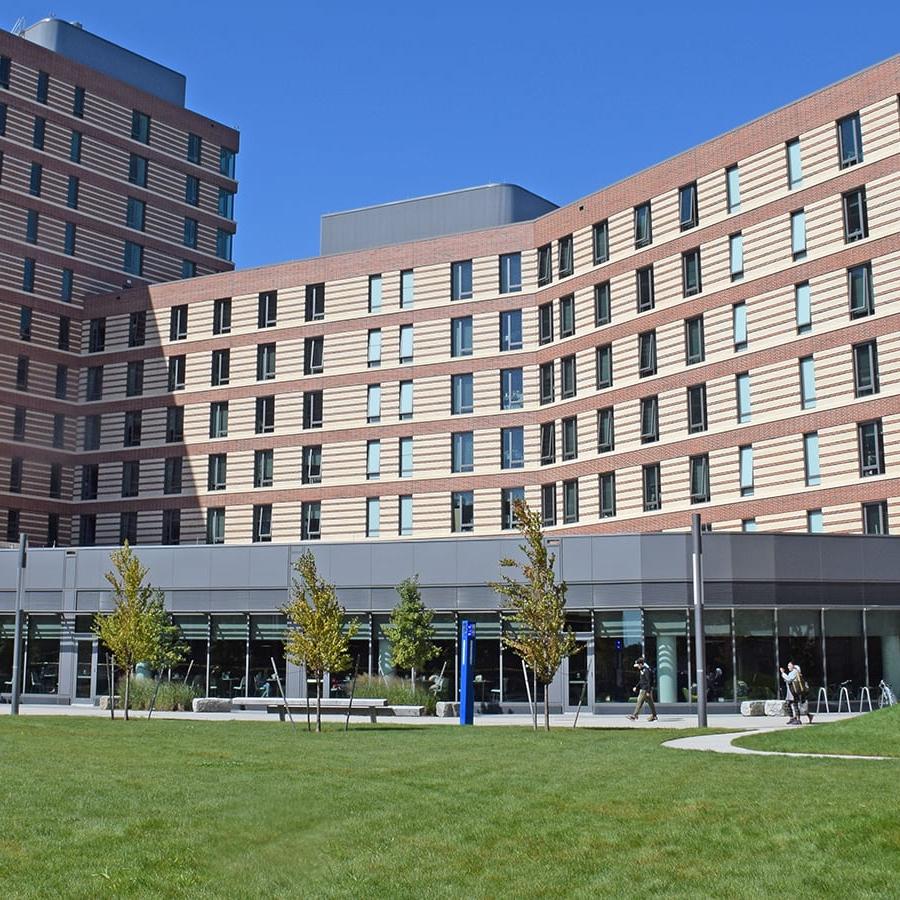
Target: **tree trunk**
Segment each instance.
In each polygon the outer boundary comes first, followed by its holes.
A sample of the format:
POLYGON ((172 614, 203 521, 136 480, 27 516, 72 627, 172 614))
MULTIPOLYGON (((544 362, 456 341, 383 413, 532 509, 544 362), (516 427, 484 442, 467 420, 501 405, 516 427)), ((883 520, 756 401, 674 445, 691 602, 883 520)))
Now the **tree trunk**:
POLYGON ((415 668, 411 668, 411 688, 414 693, 415 690, 415 684, 416 672, 415 668))
POLYGON ((544 720, 545 730, 549 732, 550 731, 549 708, 549 695, 548 684, 544 684, 544 720))
POLYGON ((321 733, 321 675, 318 674, 316 684, 316 732, 321 733))
POLYGON ((130 678, 130 668, 126 666, 125 673, 125 681, 124 704, 124 719, 129 721, 129 700, 130 678))
POLYGON ((109 688, 110 692, 109 701, 110 716, 114 721, 115 715, 115 672, 114 659, 108 656, 107 660, 109 669, 109 688))

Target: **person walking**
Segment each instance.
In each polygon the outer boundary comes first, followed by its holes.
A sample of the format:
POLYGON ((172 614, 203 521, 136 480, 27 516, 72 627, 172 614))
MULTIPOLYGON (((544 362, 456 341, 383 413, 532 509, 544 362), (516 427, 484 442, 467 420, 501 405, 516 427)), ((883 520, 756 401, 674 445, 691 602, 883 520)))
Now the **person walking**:
POLYGON ((787 670, 780 666, 781 676, 786 686, 786 700, 789 706, 790 716, 787 725, 801 725, 800 713, 807 715, 810 725, 814 718, 809 711, 808 700, 808 686, 802 674, 801 668, 789 660, 787 670))
POLYGON ((801 668, 797 665, 793 663, 793 670, 796 674, 793 691, 796 698, 797 704, 798 720, 801 715, 807 716, 809 725, 813 723, 813 716, 809 710, 809 685, 802 672, 801 668))
POLYGON ((633 714, 627 716, 628 720, 637 721, 641 710, 645 702, 649 705, 650 713, 649 721, 656 721, 658 717, 653 697, 653 671, 643 656, 639 657, 634 664, 634 668, 639 669, 639 683, 633 690, 639 693, 633 714))

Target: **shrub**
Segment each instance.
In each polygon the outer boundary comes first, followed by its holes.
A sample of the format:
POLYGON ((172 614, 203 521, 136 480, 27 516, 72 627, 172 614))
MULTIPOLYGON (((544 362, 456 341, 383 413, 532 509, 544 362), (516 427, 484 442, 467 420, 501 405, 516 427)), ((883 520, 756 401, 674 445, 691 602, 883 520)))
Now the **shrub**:
POLYGON ((431 715, 435 713, 437 698, 421 683, 417 682, 414 690, 411 685, 409 679, 396 676, 371 676, 363 674, 357 677, 354 693, 355 698, 382 698, 387 700, 390 705, 408 705, 425 707, 426 714, 431 715))
MULTIPOLYGON (((193 698, 199 696, 198 692, 191 686, 180 681, 163 680, 160 684, 154 709, 162 711, 191 710, 193 698)), ((136 678, 132 683, 130 692, 129 705, 131 709, 140 710, 145 710, 149 709, 156 685, 155 680, 146 678, 136 678)))

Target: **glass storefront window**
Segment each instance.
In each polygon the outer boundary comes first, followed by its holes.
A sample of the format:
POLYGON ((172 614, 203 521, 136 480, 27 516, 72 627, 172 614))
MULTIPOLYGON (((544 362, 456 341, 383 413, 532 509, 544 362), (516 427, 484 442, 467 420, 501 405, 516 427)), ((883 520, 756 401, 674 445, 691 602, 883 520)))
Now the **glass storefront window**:
POLYGON ((457 670, 458 624, 455 614, 436 614, 431 621, 435 634, 435 643, 439 650, 439 654, 427 663, 424 672, 429 689, 436 688, 437 698, 441 700, 454 701, 457 697, 457 670))
POLYGON ((777 671, 775 641, 775 627, 773 610, 758 610, 736 609, 734 616, 736 671, 738 700, 753 699, 775 699, 777 695, 777 671))
MULTIPOLYGON (((874 689, 883 680, 893 687, 895 693, 900 694, 900 610, 894 609, 870 610, 866 610, 866 628, 868 647, 869 683, 874 689)), ((873 702, 877 702, 879 694, 873 689, 872 693, 873 702)))
POLYGON ((734 699, 733 651, 731 627, 731 609, 704 609, 705 646, 707 681, 707 699, 709 703, 730 701, 734 699))
POLYGON ((247 696, 252 697, 275 698, 280 696, 278 685, 272 666, 273 658, 284 690, 286 674, 284 646, 284 635, 286 628, 286 617, 280 614, 265 614, 250 616, 249 673, 247 696))
POLYGON ((12 683, 12 667, 14 636, 14 616, 0 616, 0 695, 4 700, 8 700, 11 693, 12 683))
POLYGON ((689 656, 687 611, 682 609, 667 610, 649 610, 645 612, 645 652, 649 662, 656 670, 657 698, 660 703, 688 702, 690 667, 689 656))
POLYGON ((838 699, 841 687, 845 682, 851 700, 858 698, 861 689, 866 683, 866 667, 862 615, 860 610, 832 610, 826 609, 824 614, 825 618, 825 649, 827 673, 827 684, 826 688, 829 698, 838 699))
MULTIPOLYGON (((789 661, 799 665, 814 697, 823 683, 820 609, 788 609, 780 608, 778 612, 778 666, 786 668, 789 661)), ((779 677, 779 696, 785 696, 783 681, 779 677)))
POLYGON ((475 622, 475 641, 474 697, 477 711, 485 712, 492 708, 496 709, 500 701, 502 689, 500 655, 501 622, 499 614, 461 614, 460 618, 475 622))
MULTIPOLYGON (((371 638, 371 622, 368 614, 358 616, 348 616, 346 620, 345 629, 354 621, 357 625, 357 630, 350 642, 349 652, 351 660, 350 666, 345 670, 329 673, 330 697, 350 697, 352 681, 355 675, 369 673, 369 658, 371 638)), ((313 680, 310 684, 310 695, 314 694, 315 684, 313 680)), ((382 636, 386 649, 388 644, 386 637, 382 636)))
POLYGON ((23 692, 33 694, 56 694, 58 689, 60 646, 62 634, 61 620, 59 615, 28 615, 26 658, 24 669, 24 683, 23 692))
POLYGON ((209 630, 209 621, 207 615, 173 615, 173 623, 179 627, 182 641, 187 645, 188 650, 184 660, 177 666, 172 669, 171 675, 173 680, 186 682, 201 696, 207 695, 207 657, 209 630))
POLYGON ((211 617, 210 630, 210 647, 209 696, 232 697, 246 696, 247 679, 246 675, 247 659, 248 617, 244 614, 236 615, 215 615, 211 617))
POLYGON ((642 642, 643 634, 641 609, 631 609, 622 611, 596 611, 594 615, 595 631, 595 699, 596 703, 611 702, 627 702, 633 699, 633 688, 637 682, 636 671, 633 667, 635 661, 643 652, 642 642))

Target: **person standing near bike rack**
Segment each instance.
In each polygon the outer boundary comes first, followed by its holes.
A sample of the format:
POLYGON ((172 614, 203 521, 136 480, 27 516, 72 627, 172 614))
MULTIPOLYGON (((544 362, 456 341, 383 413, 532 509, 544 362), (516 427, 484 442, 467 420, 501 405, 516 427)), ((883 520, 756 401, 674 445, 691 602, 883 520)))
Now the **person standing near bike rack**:
POLYGON ((786 697, 791 714, 787 724, 792 725, 801 725, 800 714, 806 715, 810 724, 813 720, 813 714, 809 711, 808 694, 809 688, 800 668, 789 660, 787 672, 783 667, 780 667, 781 676, 786 686, 786 697))

